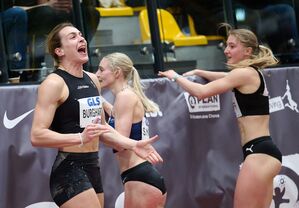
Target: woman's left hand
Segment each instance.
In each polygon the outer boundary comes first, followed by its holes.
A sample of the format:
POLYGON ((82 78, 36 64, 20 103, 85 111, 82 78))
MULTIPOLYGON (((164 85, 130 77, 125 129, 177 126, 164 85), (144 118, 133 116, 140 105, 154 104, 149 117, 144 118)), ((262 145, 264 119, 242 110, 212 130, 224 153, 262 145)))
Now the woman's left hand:
POLYGON ((158 140, 158 136, 157 135, 153 137, 152 137, 149 139, 141 140, 137 141, 137 142, 136 146, 132 149, 138 156, 148 161, 153 164, 163 162, 163 161, 162 157, 159 154, 154 148, 151 144, 157 140, 158 140))

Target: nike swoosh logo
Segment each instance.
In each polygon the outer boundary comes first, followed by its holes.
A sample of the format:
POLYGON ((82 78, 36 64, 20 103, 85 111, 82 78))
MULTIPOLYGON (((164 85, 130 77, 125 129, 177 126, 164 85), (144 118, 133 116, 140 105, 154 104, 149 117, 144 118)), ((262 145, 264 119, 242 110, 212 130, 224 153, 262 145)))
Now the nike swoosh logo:
POLYGON ((16 118, 12 119, 8 119, 7 117, 7 113, 6 110, 3 118, 3 122, 4 126, 8 129, 12 129, 13 128, 19 123, 27 116, 33 111, 35 110, 33 109, 21 115, 16 118))

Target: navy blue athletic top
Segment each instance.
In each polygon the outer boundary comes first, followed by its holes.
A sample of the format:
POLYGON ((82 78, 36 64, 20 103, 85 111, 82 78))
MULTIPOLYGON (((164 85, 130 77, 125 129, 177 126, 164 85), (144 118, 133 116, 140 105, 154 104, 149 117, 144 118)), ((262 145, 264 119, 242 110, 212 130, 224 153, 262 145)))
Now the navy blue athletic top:
MULTIPOLYGON (((135 123, 132 124, 130 135, 129 138, 136 140, 137 140, 137 141, 142 139, 142 121, 135 123)), ((115 128, 115 120, 113 116, 110 116, 108 123, 111 127, 115 128)))
MULTIPOLYGON (((145 116, 140 122, 134 123, 132 124, 131 129, 130 135, 129 138, 133 139, 139 141, 137 140, 145 139, 149 138, 149 134, 148 121, 145 116)), ((115 128, 115 120, 113 116, 110 116, 108 122, 108 123, 111 127, 115 128)), ((114 149, 113 148, 113 152, 115 153, 118 151, 114 149)))
POLYGON ((60 133, 73 133, 82 132, 86 125, 90 123, 97 117, 101 116, 102 103, 100 99, 99 92, 96 86, 90 77, 84 72, 83 74, 83 78, 79 78, 74 76, 63 70, 59 69, 52 72, 62 77, 68 88, 69 92, 68 98, 57 108, 51 125, 51 129, 56 131, 60 133))
POLYGON ((233 103, 235 112, 237 117, 240 117, 254 115, 269 115, 269 105, 268 92, 267 90, 265 81, 262 74, 259 70, 254 67, 252 68, 255 68, 259 75, 260 81, 260 85, 256 92, 249 94, 244 94, 239 91, 235 88, 233 90, 233 103))

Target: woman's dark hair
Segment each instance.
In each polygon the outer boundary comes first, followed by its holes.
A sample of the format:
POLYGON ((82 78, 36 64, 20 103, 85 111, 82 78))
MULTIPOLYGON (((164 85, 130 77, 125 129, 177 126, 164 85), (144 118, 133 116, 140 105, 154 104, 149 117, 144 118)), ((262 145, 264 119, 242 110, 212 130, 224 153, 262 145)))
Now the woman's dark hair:
POLYGON ((55 63, 55 67, 56 66, 60 63, 60 59, 59 58, 55 52, 55 49, 61 47, 61 38, 59 34, 60 31, 64 28, 70 26, 70 27, 74 27, 74 25, 72 23, 66 22, 58 25, 52 29, 47 38, 47 49, 50 54, 54 59, 55 63))

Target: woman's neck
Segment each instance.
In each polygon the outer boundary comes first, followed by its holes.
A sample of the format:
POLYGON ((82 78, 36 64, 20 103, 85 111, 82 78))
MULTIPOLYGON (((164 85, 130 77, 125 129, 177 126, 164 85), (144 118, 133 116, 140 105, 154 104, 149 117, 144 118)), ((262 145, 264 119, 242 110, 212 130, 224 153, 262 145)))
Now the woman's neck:
POLYGON ((81 65, 70 64, 64 63, 60 63, 62 64, 59 64, 58 68, 65 71, 74 76, 79 77, 83 77, 83 66, 81 65))
POLYGON ((119 83, 118 85, 113 88, 115 89, 112 89, 112 91, 115 96, 119 93, 125 90, 130 88, 131 87, 127 84, 129 83, 124 82, 123 83, 119 83))

